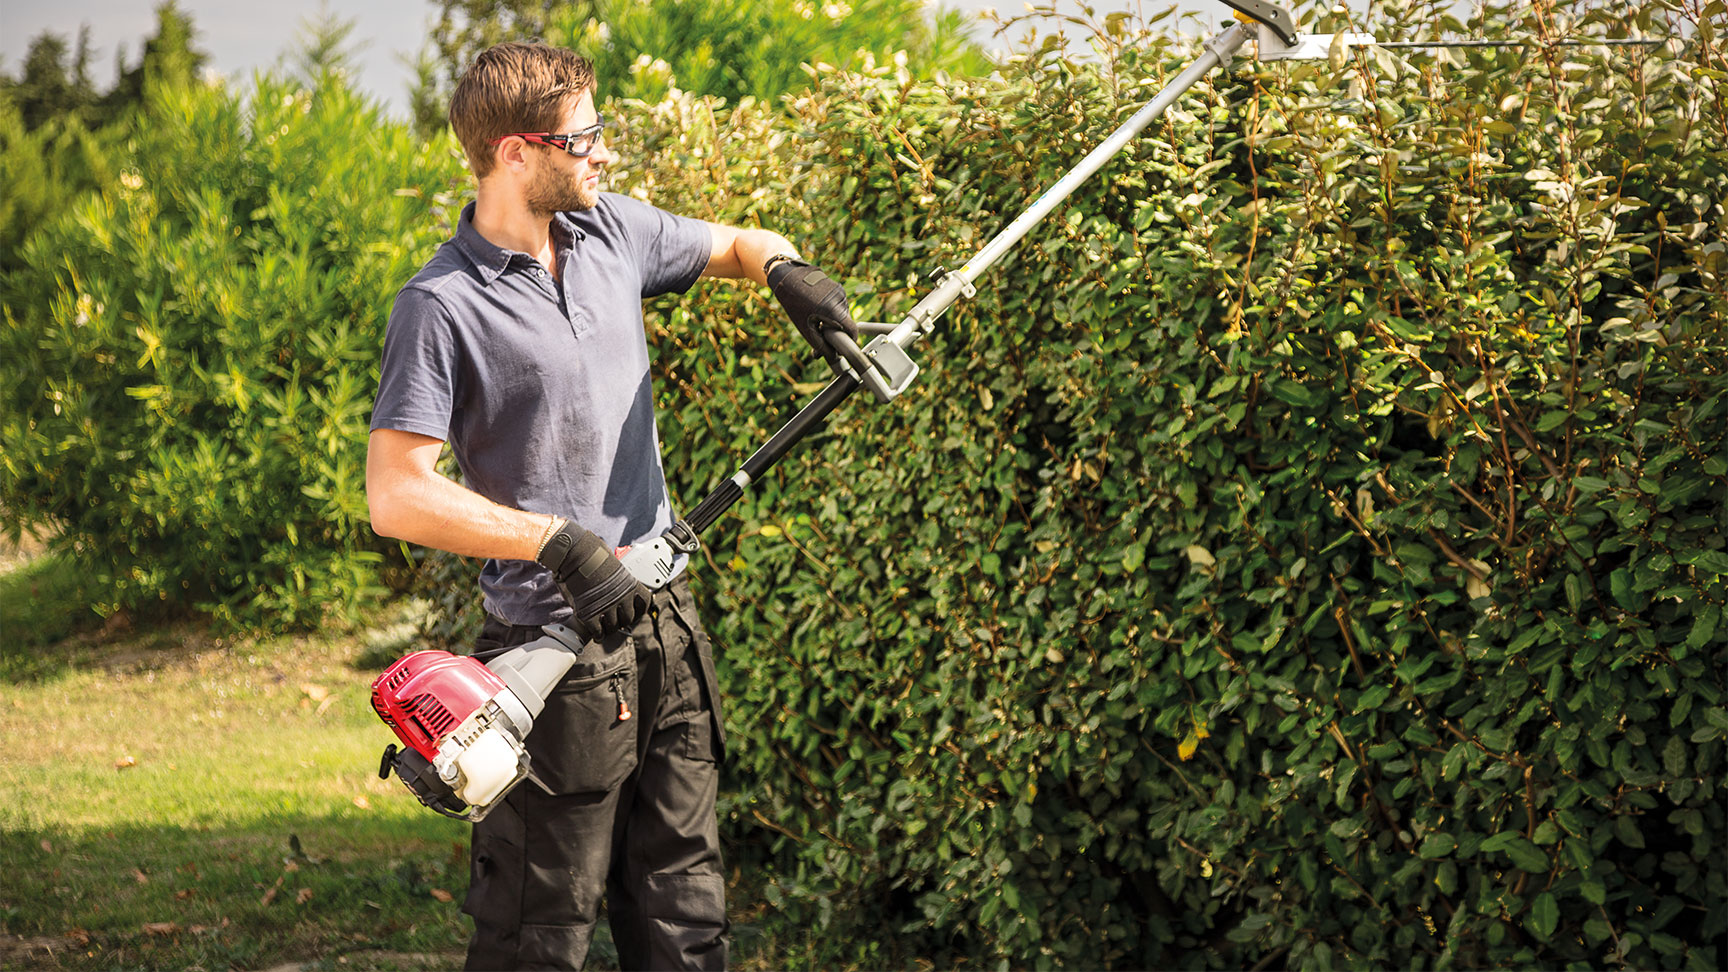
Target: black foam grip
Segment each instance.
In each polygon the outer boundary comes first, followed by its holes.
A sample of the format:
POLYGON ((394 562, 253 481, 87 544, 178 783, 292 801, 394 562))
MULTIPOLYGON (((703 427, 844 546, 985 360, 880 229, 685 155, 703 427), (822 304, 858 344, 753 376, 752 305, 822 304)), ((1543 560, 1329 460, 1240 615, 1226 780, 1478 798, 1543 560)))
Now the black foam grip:
POLYGON ((728 509, 743 496, 743 490, 735 481, 728 479, 706 497, 685 520, 691 529, 698 534, 704 531, 728 509))

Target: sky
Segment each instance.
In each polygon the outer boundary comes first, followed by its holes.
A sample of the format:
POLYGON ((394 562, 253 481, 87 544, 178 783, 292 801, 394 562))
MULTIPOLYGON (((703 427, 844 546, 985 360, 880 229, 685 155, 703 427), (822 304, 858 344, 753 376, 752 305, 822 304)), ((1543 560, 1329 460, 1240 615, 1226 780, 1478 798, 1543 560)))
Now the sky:
MULTIPOLYGON (((128 63, 136 63, 143 40, 154 31, 156 0, 0 0, 0 69, 15 76, 31 39, 48 29, 75 41, 81 25, 91 26, 93 81, 103 90, 113 82, 116 51, 123 49, 128 63)), ((212 55, 211 67, 227 76, 244 80, 254 71, 276 65, 301 35, 303 23, 320 15, 323 0, 276 0, 266 3, 219 0, 180 0, 181 8, 191 15, 200 48, 212 55)), ((421 47, 437 8, 431 0, 329 0, 328 9, 339 17, 357 22, 352 41, 365 44, 356 52, 360 86, 404 115, 413 74, 406 61, 421 47)), ((1087 0, 1099 17, 1116 10, 1156 13, 1171 5, 1170 0, 1087 0)), ((1024 11, 1022 0, 947 0, 947 4, 974 13, 993 7, 1006 17, 1024 11)), ((1229 14, 1223 4, 1206 0, 1179 0, 1181 9, 1215 12, 1221 20, 1229 14)), ((986 47, 1001 46, 988 23, 981 23, 975 35, 986 47)), ((1080 0, 1061 0, 1061 8, 1078 11, 1080 0)))
MULTIPOLYGON (((15 76, 31 39, 48 29, 63 35, 74 44, 81 24, 91 27, 93 80, 100 89, 112 84, 115 53, 122 46, 128 63, 136 63, 144 39, 154 33, 156 0, 0 0, 0 68, 15 76)), ((227 76, 248 79, 252 71, 274 66, 300 35, 302 22, 320 15, 320 0, 274 0, 268 3, 209 0, 180 0, 181 9, 189 13, 197 33, 197 46, 211 55, 211 67, 227 76)), ((333 1, 328 8, 340 17, 358 22, 351 40, 366 43, 357 53, 360 86, 404 112, 412 72, 400 59, 413 55, 426 35, 435 7, 429 0, 367 0, 363 2, 333 1)))

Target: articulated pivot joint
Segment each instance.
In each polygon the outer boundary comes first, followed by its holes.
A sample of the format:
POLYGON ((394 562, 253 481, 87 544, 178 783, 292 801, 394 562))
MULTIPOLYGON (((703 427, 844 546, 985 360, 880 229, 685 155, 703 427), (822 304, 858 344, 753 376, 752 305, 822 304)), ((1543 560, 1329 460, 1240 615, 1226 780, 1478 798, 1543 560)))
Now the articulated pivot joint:
POLYGON ((1222 0, 1226 4, 1234 9, 1246 19, 1269 28, 1286 45, 1296 45, 1298 32, 1290 13, 1281 7, 1264 0, 1222 0))

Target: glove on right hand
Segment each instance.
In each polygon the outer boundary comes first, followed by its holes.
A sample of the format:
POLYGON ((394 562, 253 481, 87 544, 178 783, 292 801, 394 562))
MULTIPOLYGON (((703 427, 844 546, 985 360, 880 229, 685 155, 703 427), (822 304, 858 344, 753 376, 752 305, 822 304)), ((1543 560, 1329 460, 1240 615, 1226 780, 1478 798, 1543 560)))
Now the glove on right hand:
POLYGON ((607 545, 592 533, 566 519, 536 557, 537 562, 551 570, 561 593, 574 612, 576 625, 590 640, 596 640, 620 631, 629 631, 646 611, 651 601, 650 591, 632 576, 607 545))
POLYGON ((801 259, 787 258, 774 263, 765 275, 768 286, 804 339, 827 360, 834 372, 840 370, 840 354, 829 341, 828 335, 835 332, 844 333, 856 343, 860 331, 849 313, 844 288, 820 269, 801 259))

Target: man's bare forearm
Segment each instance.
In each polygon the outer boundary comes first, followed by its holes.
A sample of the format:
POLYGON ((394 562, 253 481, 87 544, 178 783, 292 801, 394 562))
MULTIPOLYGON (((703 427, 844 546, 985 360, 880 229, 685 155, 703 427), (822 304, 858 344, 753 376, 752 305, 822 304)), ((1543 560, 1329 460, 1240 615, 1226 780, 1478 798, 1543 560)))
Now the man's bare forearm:
POLYGON ((772 231, 759 229, 745 229, 709 223, 713 239, 712 253, 709 262, 702 275, 711 278, 734 279, 748 279, 758 284, 766 284, 766 277, 763 266, 769 257, 779 254, 797 255, 796 249, 785 237, 772 231))
POLYGON ((767 230, 753 230, 740 233, 735 245, 744 276, 759 284, 767 284, 763 265, 769 258, 778 254, 797 256, 797 250, 784 236, 767 230))
MULTIPOLYGON (((374 530, 381 535, 465 556, 484 558, 534 560, 554 521, 552 515, 514 509, 495 503, 425 466, 423 453, 414 460, 391 450, 376 447, 376 432, 374 447, 368 454, 367 493, 374 530)), ((441 444, 428 439, 434 460, 441 444)))

